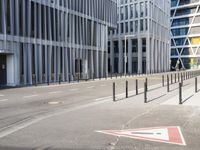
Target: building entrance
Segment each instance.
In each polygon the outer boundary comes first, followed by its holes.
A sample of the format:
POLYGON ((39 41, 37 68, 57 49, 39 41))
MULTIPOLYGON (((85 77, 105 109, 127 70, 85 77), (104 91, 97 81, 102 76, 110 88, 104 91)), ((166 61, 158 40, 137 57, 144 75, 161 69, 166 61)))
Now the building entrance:
POLYGON ((0 85, 6 85, 7 83, 7 68, 6 59, 6 55, 0 55, 0 85))

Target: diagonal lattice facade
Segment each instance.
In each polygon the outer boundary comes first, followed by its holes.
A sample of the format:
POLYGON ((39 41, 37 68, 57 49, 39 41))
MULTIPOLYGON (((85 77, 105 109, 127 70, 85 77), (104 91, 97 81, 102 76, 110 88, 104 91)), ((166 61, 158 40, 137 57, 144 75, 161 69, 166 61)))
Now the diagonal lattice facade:
POLYGON ((191 69, 196 68, 200 68, 200 0, 172 0, 171 7, 171 63, 172 69, 179 68, 191 69))

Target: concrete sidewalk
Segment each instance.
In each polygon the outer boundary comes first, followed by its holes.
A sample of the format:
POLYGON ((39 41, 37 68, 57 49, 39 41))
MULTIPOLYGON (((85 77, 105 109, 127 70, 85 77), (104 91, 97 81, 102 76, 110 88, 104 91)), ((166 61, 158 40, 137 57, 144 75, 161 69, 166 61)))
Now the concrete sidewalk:
MULTIPOLYGON (((195 91, 195 86, 193 83, 193 86, 189 88, 187 87, 183 87, 182 90, 182 100, 183 104, 181 105, 192 106, 200 107, 200 90, 198 90, 197 94, 195 91)), ((177 94, 177 95, 173 97, 166 101, 167 102, 161 103, 164 105, 179 105, 179 94, 177 94)), ((198 84, 198 87, 200 87, 200 84, 198 84)))

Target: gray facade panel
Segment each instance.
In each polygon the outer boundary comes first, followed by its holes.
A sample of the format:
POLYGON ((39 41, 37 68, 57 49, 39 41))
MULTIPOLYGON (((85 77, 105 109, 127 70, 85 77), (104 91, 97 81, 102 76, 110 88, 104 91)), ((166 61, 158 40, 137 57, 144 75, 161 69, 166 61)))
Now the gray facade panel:
POLYGON ((109 29, 116 27, 116 17, 117 3, 113 0, 85 0, 84 2, 81 0, 0 0, 0 55, 6 55, 8 63, 7 72, 11 72, 11 74, 7 75, 7 85, 18 85, 22 84, 27 85, 35 83, 57 82, 59 80, 66 81, 73 80, 78 76, 85 78, 98 77, 107 75, 107 66, 104 60, 107 56, 107 33, 109 29), (94 57, 98 57, 98 59, 94 59, 94 57))

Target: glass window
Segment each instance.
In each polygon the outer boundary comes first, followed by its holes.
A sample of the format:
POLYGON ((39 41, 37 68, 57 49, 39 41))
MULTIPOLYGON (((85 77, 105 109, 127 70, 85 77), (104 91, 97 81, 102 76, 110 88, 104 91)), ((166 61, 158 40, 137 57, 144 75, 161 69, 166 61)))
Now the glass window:
POLYGON ((121 33, 124 33, 124 27, 123 23, 120 24, 121 28, 120 26, 121 30, 121 33))
POLYGON ((124 20, 124 7, 121 7, 120 12, 120 19, 123 20, 124 20))
POLYGON ((140 17, 144 17, 144 3, 142 1, 140 4, 140 17))
POLYGON ((144 29, 144 25, 143 20, 140 20, 140 31, 143 31, 144 29))
POLYGON ((128 17, 128 6, 126 6, 125 9, 125 18, 127 21, 128 17))
POLYGON ((131 21, 130 24, 130 32, 133 32, 133 21, 131 21))
POLYGON ((133 17, 133 12, 134 10, 133 5, 134 4, 130 5, 130 19, 134 18, 133 17))
POLYGON ((128 26, 128 22, 125 23, 126 33, 130 32, 127 30, 129 29, 128 26))
POLYGON ((137 53, 138 51, 138 43, 136 39, 133 39, 132 42, 132 52, 137 53))
POLYGON ((135 18, 138 18, 138 13, 139 9, 138 8, 138 3, 136 3, 135 6, 135 18))
POLYGON ((135 23, 135 33, 139 32, 138 31, 138 20, 136 20, 135 23))
POLYGON ((1 21, 0 26, 0 33, 3 33, 3 22, 2 24, 3 20, 2 21, 3 18, 2 13, 3 15, 2 10, 2 1, 0 1, 0 23, 1 21))

